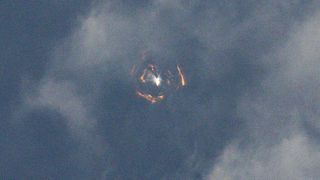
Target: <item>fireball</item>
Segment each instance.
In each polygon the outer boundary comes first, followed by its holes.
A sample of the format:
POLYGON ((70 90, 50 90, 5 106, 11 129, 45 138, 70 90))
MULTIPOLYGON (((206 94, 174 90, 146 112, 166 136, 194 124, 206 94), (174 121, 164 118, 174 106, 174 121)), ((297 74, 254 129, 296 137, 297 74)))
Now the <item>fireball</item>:
POLYGON ((187 85, 185 76, 183 72, 181 67, 177 64, 162 64, 154 62, 152 59, 145 60, 146 55, 144 53, 141 64, 134 65, 131 70, 131 74, 133 79, 133 83, 135 87, 137 96, 144 99, 152 104, 160 102, 164 100, 167 96, 171 94, 178 89, 187 85))

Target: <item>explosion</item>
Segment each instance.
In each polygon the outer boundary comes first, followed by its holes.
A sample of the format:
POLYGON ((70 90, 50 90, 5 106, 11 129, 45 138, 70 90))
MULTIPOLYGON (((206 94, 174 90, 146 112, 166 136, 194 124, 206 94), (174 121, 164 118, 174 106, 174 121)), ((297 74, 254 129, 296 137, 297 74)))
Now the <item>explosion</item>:
POLYGON ((142 58, 143 62, 139 65, 134 65, 131 70, 131 73, 136 91, 137 96, 142 98, 153 104, 161 101, 165 99, 168 95, 176 90, 187 85, 185 76, 180 66, 176 64, 171 64, 171 63, 160 66, 159 63, 156 63, 151 59, 146 60, 145 54, 142 58))

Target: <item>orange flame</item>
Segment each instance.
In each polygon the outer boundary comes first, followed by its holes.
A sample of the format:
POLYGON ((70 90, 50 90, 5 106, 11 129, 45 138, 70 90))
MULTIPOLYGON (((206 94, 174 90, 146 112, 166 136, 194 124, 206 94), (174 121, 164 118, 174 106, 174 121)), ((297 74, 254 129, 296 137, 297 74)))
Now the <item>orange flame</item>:
POLYGON ((164 95, 156 96, 155 97, 149 94, 145 94, 138 91, 137 90, 137 95, 147 100, 151 103, 153 104, 158 102, 164 99, 164 95))
POLYGON ((181 86, 186 86, 186 80, 182 71, 178 65, 177 64, 177 68, 180 78, 181 82, 181 86))

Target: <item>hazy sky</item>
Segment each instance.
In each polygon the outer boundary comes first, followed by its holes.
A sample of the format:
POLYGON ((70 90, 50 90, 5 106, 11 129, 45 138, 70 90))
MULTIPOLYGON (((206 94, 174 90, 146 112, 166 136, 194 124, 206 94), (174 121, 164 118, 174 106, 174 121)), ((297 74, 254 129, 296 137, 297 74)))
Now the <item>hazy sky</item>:
POLYGON ((320 2, 296 0, 270 0, 266 1, 240 0, 231 1, 201 0, 111 0, 81 1, 77 0, 25 1, 7 0, 0 3, 0 179, 106 179, 215 180, 268 180, 273 179, 286 180, 319 179, 320 173, 320 2), (150 104, 135 95, 135 90, 129 72, 133 64, 139 64, 141 52, 147 49, 167 62, 179 63, 186 75, 188 86, 173 94, 160 103, 150 104))

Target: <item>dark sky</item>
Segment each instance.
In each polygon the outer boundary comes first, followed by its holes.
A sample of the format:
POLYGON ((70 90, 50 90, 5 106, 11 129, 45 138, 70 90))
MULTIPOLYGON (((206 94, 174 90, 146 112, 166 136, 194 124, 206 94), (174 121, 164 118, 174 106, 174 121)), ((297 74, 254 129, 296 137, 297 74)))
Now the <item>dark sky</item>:
POLYGON ((124 0, 74 1, 12 1, 0 1, 0 179, 106 179, 217 180, 279 179, 284 180, 317 179, 320 175, 320 95, 320 4, 315 1, 306 2, 298 0, 270 0, 262 2, 250 1, 141 0, 133 1, 124 0), (132 66, 141 64, 141 53, 147 49, 162 63, 179 64, 183 69, 188 82, 186 87, 171 93, 163 102, 151 104, 135 95, 135 89, 129 71, 132 66))

